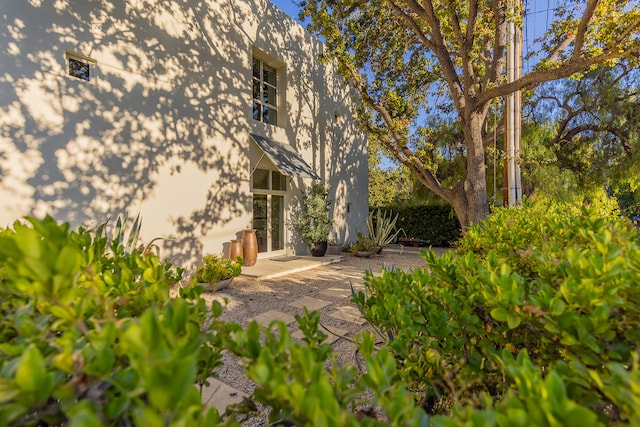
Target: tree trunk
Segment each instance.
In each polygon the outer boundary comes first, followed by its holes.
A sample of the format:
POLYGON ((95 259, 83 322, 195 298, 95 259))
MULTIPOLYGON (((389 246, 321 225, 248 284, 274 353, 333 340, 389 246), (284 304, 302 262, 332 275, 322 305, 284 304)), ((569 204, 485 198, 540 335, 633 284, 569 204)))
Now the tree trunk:
POLYGON ((482 137, 482 127, 485 115, 481 112, 474 112, 470 118, 464 121, 464 133, 466 148, 466 169, 465 174, 453 191, 452 203, 464 234, 467 227, 484 219, 490 212, 486 187, 486 175, 485 154, 482 137))

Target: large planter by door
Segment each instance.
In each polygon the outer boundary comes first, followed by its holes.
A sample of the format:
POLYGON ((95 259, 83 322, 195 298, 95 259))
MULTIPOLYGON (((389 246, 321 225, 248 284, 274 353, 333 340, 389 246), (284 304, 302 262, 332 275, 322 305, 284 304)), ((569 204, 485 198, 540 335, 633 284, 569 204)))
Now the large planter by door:
POLYGON ((256 233, 256 229, 250 229, 248 230, 243 230, 242 240, 243 242, 243 246, 244 266, 254 266, 257 260, 258 247, 256 233))
POLYGON ((324 257, 327 251, 327 241, 322 241, 324 242, 316 242, 315 246, 314 247, 310 247, 310 251, 313 257, 324 257))

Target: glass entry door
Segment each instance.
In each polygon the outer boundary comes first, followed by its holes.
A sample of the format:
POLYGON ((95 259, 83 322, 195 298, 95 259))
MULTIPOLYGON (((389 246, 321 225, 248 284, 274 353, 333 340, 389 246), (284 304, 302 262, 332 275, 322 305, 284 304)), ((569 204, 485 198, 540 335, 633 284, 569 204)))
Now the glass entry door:
POLYGON ((256 231, 259 253, 267 253, 285 250, 284 207, 284 196, 271 194, 253 194, 253 227, 256 231))
POLYGON ((253 222, 252 227, 256 230, 256 234, 258 247, 258 253, 267 252, 268 232, 267 234, 268 226, 267 210, 268 198, 267 194, 253 194, 253 222))

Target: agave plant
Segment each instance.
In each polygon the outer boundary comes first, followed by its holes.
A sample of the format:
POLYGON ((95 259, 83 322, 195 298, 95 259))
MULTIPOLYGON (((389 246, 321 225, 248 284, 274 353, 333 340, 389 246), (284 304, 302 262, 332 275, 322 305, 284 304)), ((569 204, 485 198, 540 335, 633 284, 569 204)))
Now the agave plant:
POLYGON ((144 253, 147 253, 154 249, 159 253, 159 248, 153 243, 157 240, 162 240, 162 238, 154 238, 147 246, 139 245, 140 233, 142 222, 140 213, 139 212, 130 226, 128 215, 118 214, 115 225, 109 234, 107 228, 110 218, 106 221, 98 226, 96 230, 97 237, 106 237, 110 245, 115 244, 124 248, 124 253, 131 253, 137 250, 144 253))
POLYGON ((398 214, 396 214, 394 218, 392 212, 383 212, 379 207, 375 213, 375 221, 374 218, 374 211, 370 212, 366 222, 368 229, 370 238, 375 242, 378 247, 382 248, 382 246, 394 243, 401 232, 405 234, 402 228, 396 230, 396 225, 398 218, 398 214))

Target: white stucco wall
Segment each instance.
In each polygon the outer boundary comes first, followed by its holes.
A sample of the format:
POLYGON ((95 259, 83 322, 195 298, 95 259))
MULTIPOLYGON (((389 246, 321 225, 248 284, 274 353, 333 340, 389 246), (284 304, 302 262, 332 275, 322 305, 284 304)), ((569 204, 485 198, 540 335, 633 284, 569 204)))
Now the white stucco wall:
MULTIPOLYGON (((252 226, 250 181, 252 132, 291 144, 331 187, 336 240, 355 240, 356 230, 363 230, 367 211, 367 166, 366 139, 354 126, 350 93, 332 68, 319 64, 317 57, 323 46, 294 21, 265 0, 220 0, 56 1, 26 0, 0 3, 0 151, 0 226, 5 226, 25 215, 50 215, 73 226, 92 226, 120 212, 143 215, 143 240, 166 237, 162 254, 185 266, 207 252, 218 253, 245 228, 252 226), (252 54, 257 50, 283 66, 285 111, 280 111, 279 127, 253 120, 251 105, 252 54), (65 54, 68 50, 96 59, 95 75, 88 83, 66 75, 65 54)), ((306 183, 298 177, 291 182, 295 190, 306 183)))

